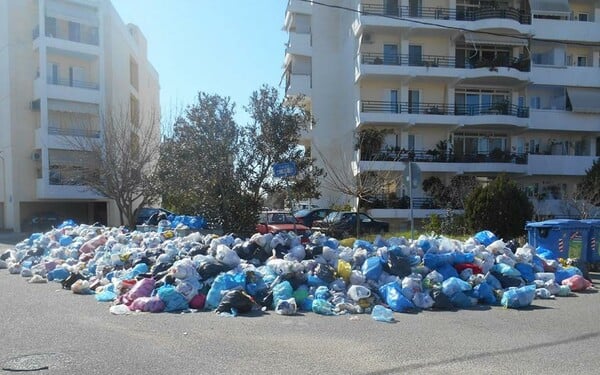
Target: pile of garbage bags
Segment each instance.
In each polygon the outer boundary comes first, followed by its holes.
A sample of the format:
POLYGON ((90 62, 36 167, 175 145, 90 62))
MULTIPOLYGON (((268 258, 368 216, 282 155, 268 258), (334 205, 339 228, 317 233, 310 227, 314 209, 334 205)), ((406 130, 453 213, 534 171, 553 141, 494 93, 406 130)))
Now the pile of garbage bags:
POLYGON ((507 308, 528 307, 536 297, 545 299, 568 295, 591 287, 591 283, 584 278, 580 269, 554 257, 551 250, 505 243, 489 231, 482 231, 465 241, 439 236, 422 236, 413 241, 400 237, 384 238, 378 235, 373 242, 359 239, 338 240, 315 231, 305 244, 294 233, 256 234, 249 238, 193 232, 183 237, 167 230, 144 232, 127 230, 123 228, 82 225, 68 222, 46 233, 36 233, 0 255, 0 268, 28 279, 30 283, 58 282, 73 293, 94 296, 96 300, 108 303, 112 314, 127 314, 140 311, 156 313, 166 311, 211 310, 223 315, 234 315, 272 310, 281 315, 294 315, 300 310, 329 315, 370 313, 377 321, 392 321, 394 312, 462 309, 482 305, 501 305, 507 308))

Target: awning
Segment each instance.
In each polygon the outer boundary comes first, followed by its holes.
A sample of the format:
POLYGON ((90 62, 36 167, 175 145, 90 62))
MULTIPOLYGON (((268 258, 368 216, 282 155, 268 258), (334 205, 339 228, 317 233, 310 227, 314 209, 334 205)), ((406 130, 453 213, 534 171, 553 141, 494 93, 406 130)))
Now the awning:
POLYGON ((97 104, 74 102, 67 101, 48 99, 48 110, 51 111, 65 112, 78 113, 82 113, 94 115, 99 116, 99 107, 97 104))
POLYGON ((547 15, 565 15, 570 16, 571 12, 568 0, 529 0, 531 11, 532 14, 547 15))
POLYGON ((573 112, 594 113, 600 113, 600 89, 596 88, 567 88, 567 94, 570 101, 573 112))
POLYGON ((519 46, 526 46, 528 43, 528 39, 524 38, 520 38, 508 36, 495 35, 491 34, 483 33, 468 32, 464 34, 465 43, 470 44, 500 45, 519 46))

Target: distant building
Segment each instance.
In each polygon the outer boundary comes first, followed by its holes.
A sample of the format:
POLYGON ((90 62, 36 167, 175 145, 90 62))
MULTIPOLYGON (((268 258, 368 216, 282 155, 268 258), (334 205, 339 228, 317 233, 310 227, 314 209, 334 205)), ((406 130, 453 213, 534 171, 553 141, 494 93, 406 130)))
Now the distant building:
POLYGON ((113 7, 109 0, 34 0, 26 1, 0 0, 0 104, 0 229, 25 230, 33 217, 55 215, 61 218, 72 218, 80 222, 119 224, 118 212, 113 202, 72 181, 65 181, 60 170, 75 165, 80 158, 75 150, 65 144, 65 137, 98 137, 102 130, 101 115, 112 108, 128 108, 134 114, 159 111, 159 76, 147 58, 146 39, 136 25, 125 25, 113 7))
MULTIPOLYGON (((457 174, 473 175, 484 181, 504 172, 527 190, 539 216, 561 216, 575 213, 565 208, 563 198, 574 191, 577 182, 600 154, 600 5, 598 1, 574 0, 485 1, 481 0, 321 0, 332 7, 307 1, 289 0, 284 25, 289 35, 284 64, 287 95, 305 94, 317 124, 303 135, 302 143, 310 149, 313 157, 355 174, 373 172, 390 177, 390 182, 377 196, 380 208, 370 210, 374 217, 405 220, 409 211, 395 203, 408 192, 400 177, 411 159, 421 170, 421 180, 436 175, 446 183, 457 174), (388 131, 378 150, 367 152, 357 147, 357 134, 363 129, 379 129, 388 131)), ((434 208, 419 185, 413 193, 416 217, 425 218, 432 212, 444 212, 434 208)), ((350 198, 324 189, 321 206, 344 203, 350 198)))

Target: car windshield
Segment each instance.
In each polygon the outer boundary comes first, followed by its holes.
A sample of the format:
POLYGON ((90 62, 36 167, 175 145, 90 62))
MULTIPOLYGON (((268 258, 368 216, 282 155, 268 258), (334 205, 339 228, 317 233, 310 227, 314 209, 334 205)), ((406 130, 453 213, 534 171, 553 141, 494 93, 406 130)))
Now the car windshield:
POLYGON ((311 211, 307 209, 303 209, 294 213, 294 216, 297 217, 303 217, 307 215, 307 214, 311 211))
POLYGON ((332 222, 338 220, 341 214, 341 212, 334 211, 334 212, 329 213, 324 219, 325 222, 332 222))
POLYGON ((279 224, 291 224, 296 223, 296 220, 292 214, 281 212, 270 212, 266 213, 261 213, 260 218, 260 223, 279 224))

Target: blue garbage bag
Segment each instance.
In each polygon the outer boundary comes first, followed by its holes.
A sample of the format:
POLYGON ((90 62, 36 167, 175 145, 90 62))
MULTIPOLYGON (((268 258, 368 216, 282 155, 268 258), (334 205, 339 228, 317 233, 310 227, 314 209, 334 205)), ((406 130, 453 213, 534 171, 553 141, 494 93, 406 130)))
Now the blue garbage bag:
POLYGON ((245 273, 238 273, 234 274, 230 273, 221 273, 216 277, 211 286, 207 294, 206 303, 205 307, 213 309, 218 306, 225 291, 233 289, 244 289, 246 282, 245 273))
POLYGON ((285 300, 289 299, 293 297, 293 289, 289 281, 284 281, 279 283, 272 288, 273 292, 273 308, 275 308, 280 300, 285 300))
POLYGON ((478 299, 481 303, 491 305, 496 303, 496 298, 491 285, 486 282, 484 282, 477 285, 473 288, 473 296, 478 299))
POLYGON ((504 276, 516 277, 520 277, 521 273, 515 268, 508 265, 504 263, 497 263, 492 267, 491 271, 497 272, 498 273, 504 276))
POLYGON ((535 279, 535 273, 533 268, 534 267, 530 265, 525 263, 517 263, 514 268, 520 272, 521 276, 527 283, 532 283, 535 279))
POLYGON ((307 277, 307 284, 312 287, 315 287, 327 285, 327 283, 317 276, 315 275, 310 275, 310 273, 307 277))
POLYGON ((381 258, 377 256, 373 256, 366 259, 362 266, 362 270, 363 274, 367 280, 378 280, 381 275, 382 271, 382 265, 381 258))
POLYGON ((505 307, 510 308, 519 308, 529 306, 532 302, 535 296, 535 292, 536 288, 535 285, 530 285, 519 288, 512 287, 507 289, 504 293, 501 300, 501 304, 505 307))
POLYGON ((578 275, 583 276, 583 275, 580 269, 576 267, 572 266, 564 268, 560 269, 558 269, 555 273, 555 279, 556 283, 561 284, 563 280, 565 280, 573 276, 578 275))
POLYGON ((457 271, 452 265, 448 264, 444 264, 440 266, 438 266, 435 270, 437 271, 442 275, 444 280, 446 280, 452 277, 457 277, 458 279, 459 275, 457 271))
POLYGON ((468 282, 464 281, 457 277, 452 277, 445 280, 442 284, 442 292, 448 296, 452 297, 455 294, 459 292, 463 292, 471 290, 471 286, 468 282))
POLYGON ((70 245, 73 241, 73 239, 71 236, 63 235, 59 238, 59 240, 58 241, 60 245, 65 247, 70 245))
POLYGON ((543 247, 539 246, 536 249, 536 254, 540 257, 546 260, 556 260, 556 256, 553 251, 543 247))
POLYGON ((413 302, 406 298, 402 293, 402 287, 395 281, 384 285, 379 288, 379 293, 382 298, 386 303, 393 311, 400 312, 415 308, 413 302))
POLYGON ((459 291, 450 297, 450 302, 451 300, 452 305, 458 308, 469 308, 473 306, 474 306, 474 302, 468 295, 463 292, 459 291))
POLYGON ((164 312, 165 311, 169 312, 174 311, 186 310, 189 306, 186 298, 180 293, 176 291, 175 287, 169 284, 166 284, 159 288, 158 288, 156 292, 158 296, 163 302, 165 306, 164 312))
POLYGON ((102 292, 95 294, 95 299, 100 302, 110 302, 114 301, 117 297, 117 294, 110 290, 103 290, 102 292))
POLYGON ((498 239, 495 234, 488 230, 484 230, 479 232, 475 234, 474 238, 481 244, 485 246, 489 245, 498 239))
POLYGON ((330 297, 330 293, 328 287, 326 286, 320 286, 315 290, 314 295, 315 299, 322 299, 326 300, 330 297))
POLYGON ((318 314, 323 315, 334 315, 333 311, 334 307, 331 303, 323 299, 314 299, 312 303, 312 311, 318 314))
POLYGON ((353 247, 354 249, 361 248, 365 249, 370 253, 374 251, 376 251, 375 250, 372 244, 369 242, 365 240, 359 240, 361 239, 354 241, 353 247))
POLYGON ((63 223, 58 226, 57 229, 62 229, 66 227, 73 227, 77 226, 77 223, 72 219, 68 219, 64 221, 63 222, 63 223))

